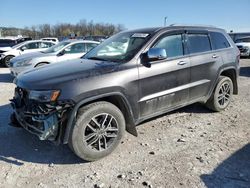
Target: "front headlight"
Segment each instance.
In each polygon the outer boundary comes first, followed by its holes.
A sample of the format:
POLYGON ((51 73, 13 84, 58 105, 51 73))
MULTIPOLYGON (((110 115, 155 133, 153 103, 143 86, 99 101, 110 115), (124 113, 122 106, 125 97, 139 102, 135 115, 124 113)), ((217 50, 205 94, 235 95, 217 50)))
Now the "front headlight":
POLYGON ((52 102, 56 101, 60 94, 60 91, 58 90, 52 90, 48 91, 30 91, 29 94, 29 99, 38 100, 36 101, 43 102, 52 102))
POLYGON ((243 50, 249 51, 249 47, 246 46, 242 48, 245 49, 243 50))
POLYGON ((27 66, 31 65, 32 64, 31 61, 33 59, 29 59, 27 60, 16 62, 14 66, 16 67, 27 66))

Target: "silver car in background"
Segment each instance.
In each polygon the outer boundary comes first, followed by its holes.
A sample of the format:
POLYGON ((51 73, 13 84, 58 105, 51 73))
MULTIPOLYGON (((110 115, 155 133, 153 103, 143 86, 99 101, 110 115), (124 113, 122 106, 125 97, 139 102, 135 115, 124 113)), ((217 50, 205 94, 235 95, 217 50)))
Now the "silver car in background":
POLYGON ((76 59, 82 57, 85 53, 89 51, 93 48, 99 45, 99 42, 94 41, 80 40, 66 40, 68 41, 63 41, 52 47, 47 49, 47 50, 40 52, 26 54, 15 58, 11 59, 10 64, 10 70, 12 75, 16 77, 19 74, 24 71, 37 67, 49 64, 67 60, 76 59))

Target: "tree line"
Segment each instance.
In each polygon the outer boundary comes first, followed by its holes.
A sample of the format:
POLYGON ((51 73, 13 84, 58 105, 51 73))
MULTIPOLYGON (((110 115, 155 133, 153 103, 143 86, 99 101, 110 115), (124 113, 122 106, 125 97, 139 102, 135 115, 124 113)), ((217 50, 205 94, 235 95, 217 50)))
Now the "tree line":
POLYGON ((74 35, 80 36, 99 35, 110 36, 125 29, 125 27, 121 24, 117 24, 117 25, 109 23, 94 23, 93 21, 89 21, 89 22, 83 19, 79 21, 79 22, 75 24, 67 23, 60 23, 53 25, 49 24, 45 24, 35 25, 21 29, 15 28, 2 28, 1 31, 2 36, 15 36, 19 35, 28 36, 34 39, 36 39, 44 37, 67 37, 71 34, 76 34, 74 35))

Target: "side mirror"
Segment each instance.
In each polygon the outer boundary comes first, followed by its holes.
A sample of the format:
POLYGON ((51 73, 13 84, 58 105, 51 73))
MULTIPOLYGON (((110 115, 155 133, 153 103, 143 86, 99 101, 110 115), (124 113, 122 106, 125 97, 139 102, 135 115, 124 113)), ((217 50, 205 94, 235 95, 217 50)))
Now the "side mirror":
POLYGON ((24 46, 19 49, 22 51, 27 50, 27 48, 28 47, 24 46))
POLYGON ((65 50, 63 50, 56 55, 58 56, 63 56, 65 54, 65 50))
POLYGON ((167 58, 166 50, 161 48, 152 48, 148 50, 148 52, 142 55, 142 59, 141 60, 143 65, 149 68, 150 66, 151 68, 151 62, 159 60, 163 60, 167 58))
POLYGON ((153 48, 149 49, 147 53, 147 57, 148 61, 152 61, 163 60, 167 58, 166 50, 161 48, 153 48))

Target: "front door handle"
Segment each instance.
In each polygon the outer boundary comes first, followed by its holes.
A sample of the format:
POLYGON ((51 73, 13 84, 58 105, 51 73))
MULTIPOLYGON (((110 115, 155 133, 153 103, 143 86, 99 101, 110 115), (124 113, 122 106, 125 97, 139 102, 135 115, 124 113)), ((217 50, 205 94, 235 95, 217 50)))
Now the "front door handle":
POLYGON ((184 65, 188 63, 184 61, 180 61, 179 63, 178 61, 178 65, 184 65))

